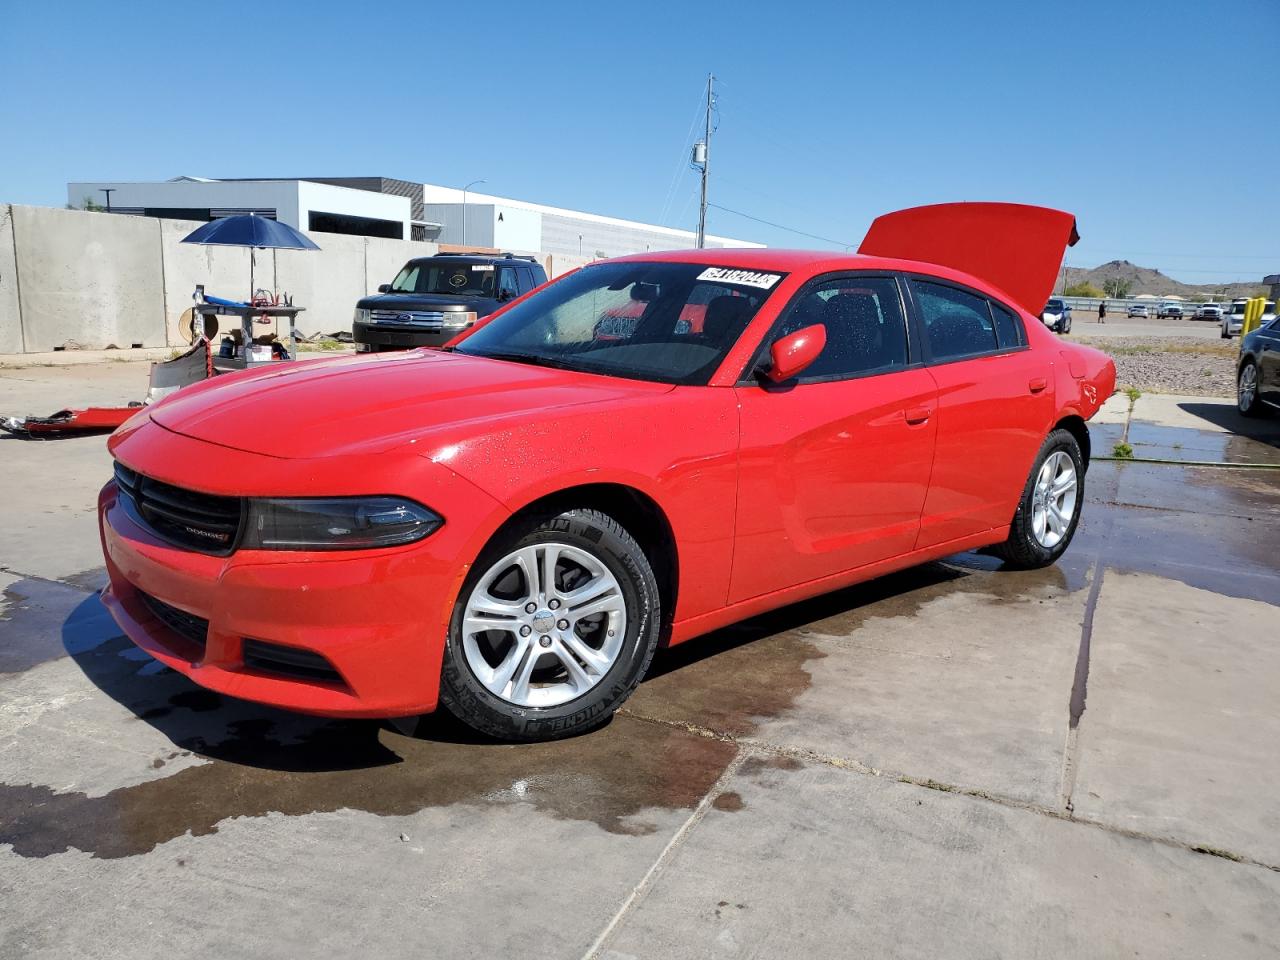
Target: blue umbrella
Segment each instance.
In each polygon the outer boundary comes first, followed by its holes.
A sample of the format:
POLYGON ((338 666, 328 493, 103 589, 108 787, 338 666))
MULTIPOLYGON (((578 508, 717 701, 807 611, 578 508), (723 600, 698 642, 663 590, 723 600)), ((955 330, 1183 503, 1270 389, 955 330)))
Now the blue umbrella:
POLYGON ((251 270, 250 303, 253 299, 253 275, 256 257, 252 250, 259 248, 319 250, 318 245, 292 226, 267 218, 249 214, 228 217, 214 220, 201 226, 182 239, 183 243, 238 246, 251 248, 251 270))

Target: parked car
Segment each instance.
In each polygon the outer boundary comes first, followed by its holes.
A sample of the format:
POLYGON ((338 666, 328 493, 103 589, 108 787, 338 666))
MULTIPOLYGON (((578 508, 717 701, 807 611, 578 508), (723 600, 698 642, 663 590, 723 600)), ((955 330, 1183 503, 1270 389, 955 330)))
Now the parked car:
POLYGON ((445 707, 480 732, 510 740, 552 739, 602 725, 637 685, 660 644, 675 644, 788 603, 960 551, 986 547, 1012 568, 1046 567, 1068 549, 1084 507, 1090 419, 1115 389, 1115 365, 1104 353, 1054 338, 1038 319, 1076 225, 1070 214, 1019 205, 971 203, 918 208, 878 218, 856 255, 764 249, 659 252, 594 263, 498 310, 438 350, 319 359, 286 371, 250 371, 189 387, 143 409, 108 440, 115 473, 98 500, 108 583, 101 600, 135 644, 200 685, 245 699, 324 716, 405 717, 445 707), (1009 262, 987 256, 1013 233, 1026 239, 1009 262))
POLYGON ((357 303, 353 320, 353 338, 357 352, 375 352, 444 344, 506 302, 524 294, 546 282, 545 269, 532 257, 519 257, 509 254, 497 256, 478 254, 443 254, 409 261, 390 284, 380 285, 378 295, 363 298, 357 303))
POLYGON ((1165 302, 1158 307, 1157 318, 1162 319, 1180 319, 1184 316, 1182 307, 1176 303, 1165 302))
POLYGON ((1127 316, 1130 318, 1146 318, 1149 316, 1148 307, 1144 304, 1130 304, 1127 309, 1127 316))
POLYGON ((1205 320, 1220 321, 1223 315, 1223 311, 1220 305, 1213 303, 1204 303, 1199 306, 1194 314, 1194 318, 1200 320, 1205 320))
POLYGON ((1042 322, 1053 331, 1061 334, 1070 332, 1072 320, 1070 306, 1063 300, 1059 298, 1051 298, 1047 302, 1041 314, 1042 322))
POLYGON ((1237 391, 1238 408, 1244 416, 1257 417, 1276 414, 1280 409, 1280 321, 1273 315, 1243 338, 1238 366, 1237 391))
MULTIPOLYGON (((1238 299, 1233 301, 1229 308, 1224 314, 1221 320, 1221 338, 1228 339, 1242 332, 1245 310, 1248 303, 1247 299, 1238 299)), ((1259 324, 1265 324, 1276 316, 1275 301, 1267 300, 1264 306, 1264 311, 1259 324)))

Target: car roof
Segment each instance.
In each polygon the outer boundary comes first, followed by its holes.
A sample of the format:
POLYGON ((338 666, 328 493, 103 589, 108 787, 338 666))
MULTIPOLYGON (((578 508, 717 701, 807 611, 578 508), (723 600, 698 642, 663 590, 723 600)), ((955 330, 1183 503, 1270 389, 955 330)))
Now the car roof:
POLYGON ((935 263, 828 251, 769 248, 707 248, 649 252, 610 259, 602 262, 666 262, 700 264, 769 272, 798 273, 826 273, 844 270, 921 273, 967 285, 999 300, 1008 306, 1020 309, 1009 294, 979 277, 935 263))
POLYGON ((440 260, 453 263, 488 263, 532 266, 537 261, 531 258, 505 254, 491 254, 469 253, 462 254, 446 253, 434 254, 411 258, 408 263, 419 263, 440 260))

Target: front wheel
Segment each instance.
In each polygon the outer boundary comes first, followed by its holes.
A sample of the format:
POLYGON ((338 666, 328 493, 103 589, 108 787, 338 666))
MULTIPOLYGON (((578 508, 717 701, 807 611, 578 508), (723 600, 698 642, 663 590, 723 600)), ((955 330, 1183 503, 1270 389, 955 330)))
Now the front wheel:
POLYGON ((602 725, 631 693, 647 669, 658 643, 660 616, 659 591, 647 557, 632 535, 609 515, 594 510, 574 509, 551 516, 533 518, 489 545, 473 567, 454 607, 441 677, 441 701, 448 710, 472 728, 496 738, 515 741, 551 740, 581 733, 602 725))
POLYGON ((1239 412, 1246 417, 1256 418, 1266 416, 1267 410, 1258 398, 1259 368, 1253 360, 1248 360, 1240 367, 1237 386, 1237 404, 1239 412))
POLYGON ((1049 434, 1037 455, 1006 540, 990 551, 1016 569, 1032 569, 1051 565, 1065 552, 1078 526, 1084 491, 1084 465, 1079 443, 1069 431, 1058 428, 1049 434))

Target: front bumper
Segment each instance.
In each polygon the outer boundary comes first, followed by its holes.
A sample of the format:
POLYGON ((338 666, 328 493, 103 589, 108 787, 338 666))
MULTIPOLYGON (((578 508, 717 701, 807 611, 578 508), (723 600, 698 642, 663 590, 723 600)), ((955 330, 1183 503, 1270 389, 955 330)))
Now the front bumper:
POLYGON ((441 346, 449 342, 467 327, 463 326, 400 325, 385 323, 357 323, 353 324, 353 339, 357 352, 375 352, 433 346, 441 346))
POLYGON ((490 496, 446 468, 411 452, 389 462, 386 455, 299 461, 254 454, 185 437, 158 426, 142 414, 111 437, 112 455, 136 472, 179 486, 200 475, 211 493, 234 496, 301 495, 364 495, 375 478, 393 476, 406 495, 443 507, 445 524, 418 543, 385 549, 324 552, 241 550, 219 557, 168 543, 124 506, 114 479, 101 490, 98 505, 99 528, 109 580, 101 599, 133 643, 202 686, 240 698, 316 715, 358 717, 406 716, 429 712, 437 705, 440 672, 452 609, 471 560, 510 513, 490 496), (263 670, 262 643, 277 653, 327 665, 321 676, 281 675, 280 669, 263 670), (200 644, 188 638, 192 619, 208 622, 200 644))
POLYGON ((329 716, 382 717, 428 713, 437 706, 439 668, 448 624, 441 605, 424 602, 424 598, 453 596, 455 576, 441 569, 433 576, 411 549, 339 555, 300 554, 262 561, 263 553, 246 551, 226 557, 212 556, 169 545, 140 524, 120 503, 114 480, 102 490, 99 500, 100 530, 109 580, 101 599, 121 628, 137 646, 200 685, 225 694, 300 712, 329 716), (309 679, 246 666, 244 646, 248 639, 321 655, 335 671, 333 679, 309 679), (157 615, 145 596, 209 623, 202 646, 157 615))

